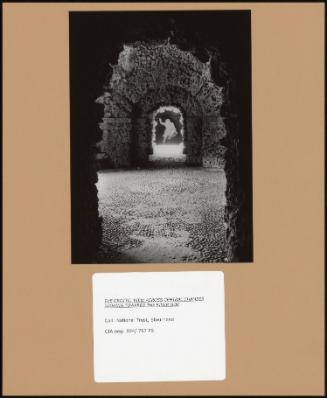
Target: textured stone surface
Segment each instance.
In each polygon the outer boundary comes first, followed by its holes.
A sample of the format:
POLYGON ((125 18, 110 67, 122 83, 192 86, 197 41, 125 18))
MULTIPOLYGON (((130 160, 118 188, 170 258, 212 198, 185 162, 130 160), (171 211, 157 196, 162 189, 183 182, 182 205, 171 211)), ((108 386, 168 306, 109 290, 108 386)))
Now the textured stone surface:
POLYGON ((114 263, 165 262, 217 262, 224 261, 225 255, 225 235, 224 214, 225 198, 224 194, 226 181, 224 172, 220 171, 201 168, 169 168, 165 169, 151 169, 126 171, 108 170, 99 172, 99 180, 97 184, 99 195, 99 210, 103 220, 103 237, 101 246, 95 261, 114 263))
POLYGON ((97 156, 104 168, 136 167, 146 165, 153 150, 151 142, 153 113, 162 105, 173 105, 178 107, 183 115, 185 128, 184 141, 186 159, 185 164, 189 166, 200 166, 225 170, 227 182, 226 195, 227 205, 223 214, 226 226, 224 257, 229 261, 240 261, 244 258, 252 258, 252 237, 244 231, 252 231, 251 206, 247 196, 249 191, 241 176, 240 165, 250 161, 240 156, 244 152, 240 146, 240 134, 237 115, 232 114, 230 100, 227 96, 229 80, 224 87, 217 86, 212 79, 210 61, 203 63, 189 52, 180 50, 177 46, 165 43, 148 44, 136 43, 124 47, 119 56, 117 65, 113 65, 112 77, 103 95, 96 100, 104 106, 104 115, 100 127, 104 134, 97 146, 98 152, 97 156))
POLYGON ((219 141, 225 134, 224 122, 220 114, 220 108, 223 103, 223 88, 218 86, 211 80, 210 61, 206 63, 201 62, 190 52, 180 50, 176 45, 165 43, 150 44, 140 43, 135 43, 131 45, 125 45, 119 56, 117 65, 112 66, 112 76, 107 89, 97 102, 104 105, 104 116, 100 126, 103 131, 103 142, 97 147, 101 150, 97 158, 102 159, 107 157, 112 167, 125 167, 146 162, 148 154, 151 153, 151 123, 153 112, 161 105, 174 105, 179 107, 188 121, 186 125, 186 163, 192 165, 202 165, 206 167, 223 167, 224 159, 224 154, 219 147, 219 141), (147 120, 140 124, 140 119, 147 120))
MULTIPOLYGON (((150 17, 143 33, 131 26, 121 29, 121 24, 115 31, 115 38, 110 31, 116 18, 94 29, 89 29, 89 21, 82 25, 84 29, 71 30, 71 116, 72 236, 72 262, 88 263, 100 240, 101 226, 98 214, 98 203, 95 166, 103 168, 138 166, 151 154, 148 131, 151 121, 151 114, 159 104, 183 105, 183 119, 195 117, 201 119, 204 153, 202 157, 202 165, 224 167, 227 180, 225 218, 227 226, 227 256, 232 261, 253 261, 252 242, 251 97, 251 65, 249 33, 242 29, 229 29, 232 24, 216 23, 208 20, 210 13, 202 19, 204 28, 209 27, 210 35, 203 34, 203 29, 192 29, 188 17, 182 23, 186 29, 172 29, 165 24, 159 25, 150 17), (125 138, 118 138, 118 151, 110 143, 113 136, 120 131, 121 122, 117 119, 129 119, 131 126, 131 144, 127 146, 125 138), (176 43, 177 47, 167 43, 153 43, 151 47, 158 47, 153 57, 151 48, 146 43, 137 43, 125 46, 123 51, 119 54, 123 42, 130 41, 167 38, 170 34, 170 41, 176 43), (93 149, 96 144, 98 161, 94 162, 93 149), (138 66, 142 65, 139 76, 136 72, 138 66), (137 87, 140 75, 144 81, 137 87), (215 142, 219 141, 218 146, 211 144, 211 138, 215 142), (172 68, 177 68, 181 74, 175 73, 172 68), (102 131, 96 126, 97 121, 102 127, 102 131), (214 23, 214 36, 210 27, 214 23), (98 95, 98 104, 93 104, 98 95), (210 107, 214 101, 217 107, 210 107)), ((195 152, 188 148, 189 153, 195 152)))

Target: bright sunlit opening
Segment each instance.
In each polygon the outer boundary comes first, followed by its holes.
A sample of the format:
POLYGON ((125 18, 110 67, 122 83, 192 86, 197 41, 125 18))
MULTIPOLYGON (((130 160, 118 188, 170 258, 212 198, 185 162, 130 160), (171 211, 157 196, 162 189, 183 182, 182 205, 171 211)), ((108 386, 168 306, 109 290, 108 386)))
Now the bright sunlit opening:
POLYGON ((161 106, 153 113, 152 124, 152 142, 153 154, 151 158, 174 158, 183 159, 185 158, 184 151, 184 124, 182 112, 177 107, 171 106, 161 106))

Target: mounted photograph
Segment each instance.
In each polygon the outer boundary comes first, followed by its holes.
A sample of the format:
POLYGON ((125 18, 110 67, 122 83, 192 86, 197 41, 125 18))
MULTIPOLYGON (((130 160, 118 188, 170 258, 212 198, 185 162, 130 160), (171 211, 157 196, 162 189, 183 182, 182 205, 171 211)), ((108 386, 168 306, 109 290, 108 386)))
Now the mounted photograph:
POLYGON ((195 263, 244 263, 253 261, 252 158, 251 56, 251 12, 247 10, 225 11, 106 11, 101 12, 73 11, 69 13, 70 117, 71 191, 71 263, 76 264, 195 263))

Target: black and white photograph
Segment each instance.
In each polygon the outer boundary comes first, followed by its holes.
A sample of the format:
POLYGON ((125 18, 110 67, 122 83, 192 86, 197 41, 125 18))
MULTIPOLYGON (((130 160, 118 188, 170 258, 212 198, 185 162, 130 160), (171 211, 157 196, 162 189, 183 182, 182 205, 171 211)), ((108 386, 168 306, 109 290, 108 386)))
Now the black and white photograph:
POLYGON ((218 263, 253 262, 252 155, 251 36, 251 12, 247 10, 225 10, 218 11, 70 11, 69 16, 71 198, 71 263, 76 264, 193 263, 218 263))

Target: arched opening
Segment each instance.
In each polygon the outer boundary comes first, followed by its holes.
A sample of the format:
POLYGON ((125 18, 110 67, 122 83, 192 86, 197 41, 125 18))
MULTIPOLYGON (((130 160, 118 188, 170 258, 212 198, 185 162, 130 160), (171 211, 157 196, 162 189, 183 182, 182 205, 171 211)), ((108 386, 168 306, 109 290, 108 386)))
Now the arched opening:
POLYGON ((224 169, 224 145, 220 142, 226 135, 225 123, 220 111, 224 100, 222 87, 216 85, 211 77, 210 64, 202 62, 190 52, 166 42, 152 43, 132 43, 125 46, 118 58, 118 64, 114 66, 109 87, 98 100, 104 107, 104 117, 100 127, 103 132, 102 140, 99 144, 99 154, 111 163, 104 163, 98 173, 98 183, 99 213, 102 218, 103 232, 102 242, 97 258, 101 262, 201 262, 226 261, 226 230, 224 222, 226 198, 226 177, 224 169), (166 68, 162 60, 170 64, 170 68, 166 68))
POLYGON ((97 25, 104 29, 85 29, 92 14, 71 29, 72 60, 71 69, 72 192, 72 257, 75 262, 141 262, 155 262, 153 256, 144 258, 150 239, 157 239, 152 246, 154 255, 169 253, 170 257, 159 262, 183 262, 252 261, 251 123, 251 84, 249 18, 231 19, 225 24, 225 14, 217 12, 209 24, 210 13, 196 13, 196 19, 189 13, 163 13, 156 19, 157 14, 141 13, 130 18, 126 24, 127 13, 105 16, 101 22, 94 16, 97 25), (149 170, 149 158, 154 153, 151 112, 162 105, 179 107, 182 111, 184 128, 183 142, 186 159, 181 168, 172 170, 149 170), (196 38, 187 27, 184 32, 168 28, 164 21, 172 21, 168 15, 175 15, 177 26, 188 27, 197 24, 200 17, 201 22, 196 38), (98 120, 100 128, 97 132, 95 116, 89 117, 94 100, 102 113, 98 120), (153 26, 144 36, 138 30, 142 26, 153 26), (131 257, 117 258, 126 248, 131 257), (175 184, 172 179, 182 174, 183 179, 175 184), (227 183, 216 186, 220 175, 227 183), (238 30, 230 27, 243 22, 244 26, 238 30), (106 251, 101 258, 97 255, 105 245, 106 251), (189 248, 198 251, 192 259, 189 248), (207 35, 202 31, 211 26, 207 35), (195 206, 199 210, 193 219, 195 206), (224 226, 225 231, 216 230, 220 226, 224 226))
POLYGON ((184 120, 182 112, 178 107, 169 105, 171 106, 160 106, 151 114, 151 136, 152 154, 149 155, 149 162, 165 162, 167 163, 172 162, 184 163, 186 159, 185 150, 185 133, 184 120))

